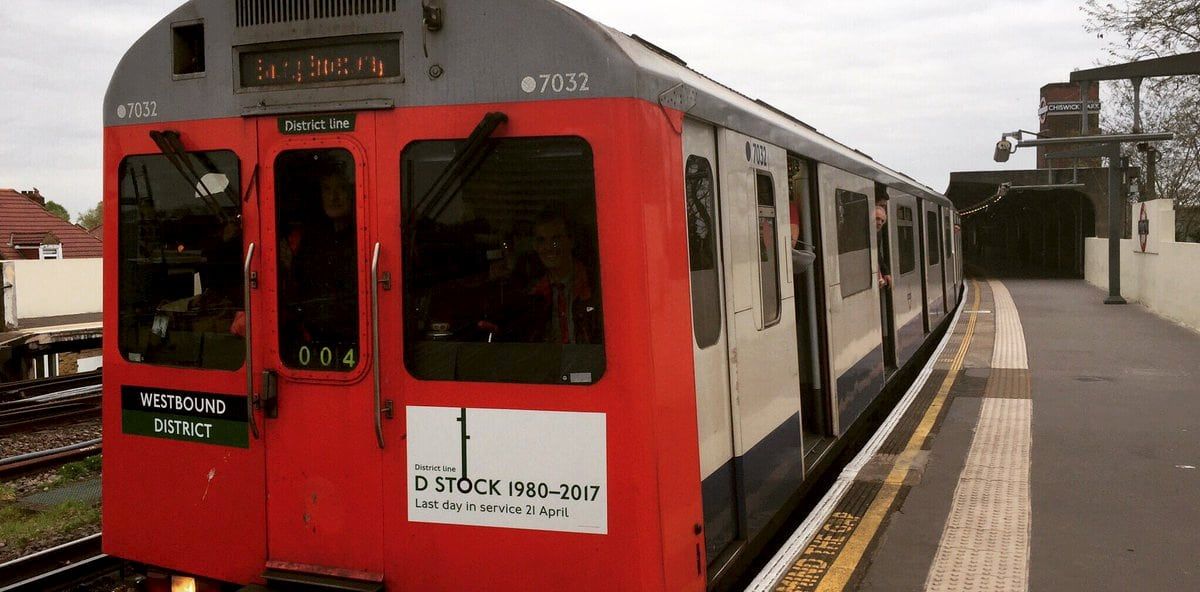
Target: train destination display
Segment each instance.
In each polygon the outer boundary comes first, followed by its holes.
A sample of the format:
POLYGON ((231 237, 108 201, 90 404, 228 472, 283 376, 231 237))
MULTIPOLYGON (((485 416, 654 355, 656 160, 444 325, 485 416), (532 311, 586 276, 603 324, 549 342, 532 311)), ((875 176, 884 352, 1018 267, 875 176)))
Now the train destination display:
POLYGON ((324 40, 309 45, 241 51, 239 56, 240 68, 240 83, 242 88, 263 87, 294 87, 325 83, 357 81, 394 78, 401 75, 399 40, 392 39, 375 41, 334 41, 324 40))
POLYGON ((407 408, 408 480, 408 513, 411 521, 598 534, 607 534, 607 483, 606 416, 602 413, 564 412, 411 406, 407 408))
POLYGON ((126 385, 121 387, 122 411, 122 433, 245 448, 249 446, 247 411, 244 397, 216 394, 126 385))

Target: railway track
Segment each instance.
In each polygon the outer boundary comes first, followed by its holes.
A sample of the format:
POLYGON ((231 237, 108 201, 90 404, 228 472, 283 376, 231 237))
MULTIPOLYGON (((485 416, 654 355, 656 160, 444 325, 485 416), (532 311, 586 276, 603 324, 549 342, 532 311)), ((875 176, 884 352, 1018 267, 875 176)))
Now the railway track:
POLYGON ((90 387, 95 392, 85 392, 48 400, 30 399, 0 403, 0 433, 18 433, 80 420, 100 417, 101 407, 101 399, 100 386, 90 387))
POLYGON ((89 582, 120 569, 120 561, 101 552, 101 534, 97 533, 62 545, 34 553, 0 565, 0 592, 46 592, 69 589, 75 586, 89 582))
POLYGON ((100 370, 83 374, 36 380, 13 382, 0 384, 0 433, 17 433, 100 416, 102 383, 100 370))
POLYGON ((102 370, 94 371, 43 379, 37 379, 0 383, 0 403, 33 398, 83 387, 96 386, 101 384, 102 370))
POLYGON ((97 438, 76 444, 48 450, 19 455, 12 457, 0 459, 0 481, 10 479, 24 475, 43 471, 64 464, 102 453, 101 439, 97 438))

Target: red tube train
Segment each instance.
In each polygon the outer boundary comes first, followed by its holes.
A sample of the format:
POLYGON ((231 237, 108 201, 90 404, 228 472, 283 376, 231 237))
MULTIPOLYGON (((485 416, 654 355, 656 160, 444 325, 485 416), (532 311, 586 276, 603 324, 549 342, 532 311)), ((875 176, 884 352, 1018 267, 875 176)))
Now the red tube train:
POLYGON ((957 304, 962 282, 957 215, 946 198, 775 109, 698 75, 673 55, 547 0, 478 1, 194 0, 175 10, 131 47, 112 78, 104 106, 105 291, 104 550, 145 568, 148 589, 295 585, 397 590, 699 590, 724 586, 771 533, 899 368, 904 368, 957 304), (877 234, 875 209, 889 217, 877 234))

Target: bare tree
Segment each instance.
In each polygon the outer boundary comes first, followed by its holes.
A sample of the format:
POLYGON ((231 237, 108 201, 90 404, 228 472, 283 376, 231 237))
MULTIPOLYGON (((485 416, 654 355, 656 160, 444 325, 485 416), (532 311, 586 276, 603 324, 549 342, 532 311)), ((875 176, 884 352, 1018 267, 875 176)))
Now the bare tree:
MULTIPOLYGON (((1142 127, 1148 131, 1171 131, 1177 138, 1158 147, 1161 152, 1154 189, 1158 197, 1174 199, 1176 203, 1178 240, 1200 241, 1200 75, 1147 79, 1142 86, 1142 127)), ((1089 0, 1081 7, 1087 18, 1086 29, 1109 41, 1108 52, 1115 63, 1162 57, 1200 50, 1200 0, 1127 0, 1123 2, 1106 2, 1089 0)), ((1130 132, 1133 121, 1133 93, 1130 83, 1122 82, 1105 83, 1111 109, 1106 112, 1105 131, 1130 132)))

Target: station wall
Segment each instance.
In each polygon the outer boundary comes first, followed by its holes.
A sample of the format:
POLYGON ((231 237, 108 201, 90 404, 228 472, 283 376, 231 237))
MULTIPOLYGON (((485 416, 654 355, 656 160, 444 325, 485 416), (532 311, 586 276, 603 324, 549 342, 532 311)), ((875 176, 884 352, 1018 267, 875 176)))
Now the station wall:
MULTIPOLYGON (((1156 200, 1132 205, 1132 239, 1121 240, 1121 293, 1126 300, 1140 303, 1158 315, 1200 331, 1200 276, 1195 270, 1200 269, 1200 243, 1175 242, 1175 224, 1172 200, 1156 200), (1146 219, 1149 231, 1146 238, 1146 247, 1143 252, 1138 228, 1143 204, 1146 209, 1146 219)), ((1085 243, 1085 280, 1103 289, 1108 290, 1108 240, 1099 238, 1086 238, 1085 243)))
POLYGON ((4 322, 10 328, 19 328, 21 319, 26 319, 88 313, 99 313, 102 309, 102 258, 83 258, 78 259, 44 260, 16 260, 3 262, 5 290, 4 322))

